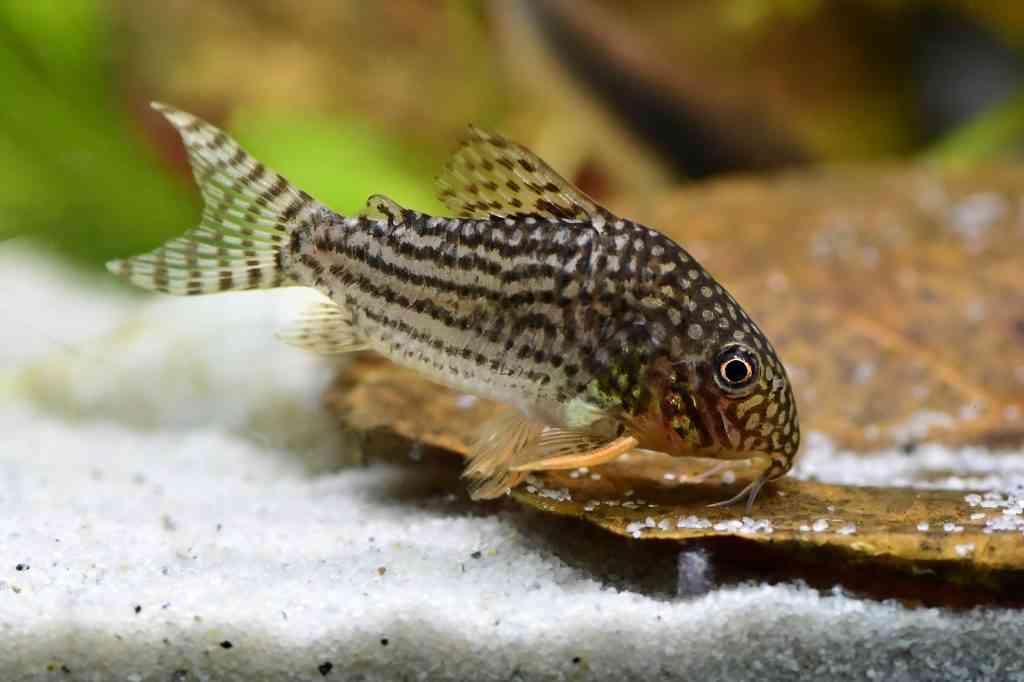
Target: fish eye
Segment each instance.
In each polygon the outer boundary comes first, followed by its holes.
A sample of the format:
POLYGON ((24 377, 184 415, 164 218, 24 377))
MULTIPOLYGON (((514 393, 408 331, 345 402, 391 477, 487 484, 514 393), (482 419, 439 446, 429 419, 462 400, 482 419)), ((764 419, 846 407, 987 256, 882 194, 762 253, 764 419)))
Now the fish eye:
POLYGON ((727 391, 734 392, 747 388, 757 380, 759 371, 756 355, 749 349, 736 343, 727 347, 721 351, 716 359, 716 367, 715 378, 718 384, 727 391))

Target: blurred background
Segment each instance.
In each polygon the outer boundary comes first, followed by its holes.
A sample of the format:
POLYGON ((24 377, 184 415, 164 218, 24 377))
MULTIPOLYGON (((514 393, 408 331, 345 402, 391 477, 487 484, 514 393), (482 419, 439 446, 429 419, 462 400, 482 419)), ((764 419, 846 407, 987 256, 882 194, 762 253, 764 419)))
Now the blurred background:
POLYGON ((387 2, 310 0, 65 0, 50 2, 0 0, 0 225, 0 238, 23 235, 96 272, 105 259, 146 249, 192 225, 198 210, 182 149, 172 128, 147 107, 151 100, 164 100, 229 129, 257 156, 339 211, 357 211, 370 193, 381 192, 420 210, 439 210, 432 179, 469 121, 498 130, 528 145, 593 195, 613 206, 627 196, 632 204, 682 183, 703 182, 727 174, 768 172, 813 164, 921 159, 928 163, 968 165, 1018 153, 1024 134, 1024 2, 958 0, 698 0, 636 3, 590 0, 391 0, 387 2))

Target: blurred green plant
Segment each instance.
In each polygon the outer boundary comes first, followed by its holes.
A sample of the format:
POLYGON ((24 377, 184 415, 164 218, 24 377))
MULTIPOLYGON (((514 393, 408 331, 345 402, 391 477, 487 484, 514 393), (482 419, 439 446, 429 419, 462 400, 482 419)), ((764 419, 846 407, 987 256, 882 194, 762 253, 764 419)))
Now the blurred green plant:
POLYGON ((301 115, 242 109, 232 116, 230 129, 251 154, 283 174, 293 183, 335 210, 350 215, 364 210, 366 199, 373 194, 385 194, 404 206, 425 211, 443 210, 437 198, 432 179, 439 169, 431 155, 402 144, 397 137, 385 134, 363 121, 305 114, 301 115))
MULTIPOLYGON (((0 88, 11 95, 0 115, 0 239, 22 234, 80 263, 94 268, 109 258, 145 250, 195 224, 198 213, 198 194, 183 177, 177 182, 145 140, 118 93, 110 49, 112 35, 108 4, 95 0, 63 0, 59 2, 28 2, 0 0, 0 88)), ((382 192, 419 209, 436 209, 431 184, 433 169, 425 155, 405 148, 394 136, 375 131, 359 121, 242 111, 232 118, 231 129, 254 154, 336 209, 351 212, 360 210, 369 194, 382 192)))
POLYGON ((143 146, 118 106, 111 77, 109 19, 102 4, 93 0, 65 0, 61 2, 24 2, 9 0, 0 4, 0 88, 11 96, 0 110, 0 218, 4 235, 27 235, 81 261, 95 262, 148 245, 188 218, 190 208, 183 192, 167 181, 143 146))
MULTIPOLYGON (((176 92, 189 92, 200 75, 231 86, 224 74, 248 64, 246 88, 197 90, 208 111, 231 111, 235 102, 274 102, 268 110, 253 104, 228 116, 228 127, 256 156, 338 211, 359 212, 368 194, 383 193, 415 209, 439 210, 431 181, 453 128, 452 116, 487 124, 504 117, 503 87, 481 88, 499 77, 484 26, 482 5, 472 0, 453 0, 443 5, 340 5, 329 24, 317 14, 315 24, 354 28, 373 17, 380 32, 361 36, 370 42, 405 38, 406 52, 380 69, 362 61, 370 48, 355 40, 346 51, 318 50, 301 53, 301 65, 318 58, 318 68, 298 69, 287 59, 294 34, 274 35, 278 49, 255 66, 242 50, 267 20, 262 12, 240 31, 229 6, 255 7, 221 0, 221 22, 205 38, 212 54, 149 50, 154 34, 141 33, 140 48, 128 49, 130 30, 114 32, 114 10, 124 22, 127 8, 149 17, 157 5, 112 3, 107 0, 65 0, 50 2, 0 0, 0 89, 7 105, 0 108, 0 241, 20 233, 93 268, 108 258, 146 250, 193 225, 198 215, 198 194, 179 166, 177 178, 155 150, 154 140, 164 152, 175 134, 152 113, 141 113, 145 99, 161 97, 160 88, 138 94, 139 83, 159 83, 176 92), (293 104, 287 95, 271 97, 284 82, 293 87, 295 74, 306 75, 297 91, 314 92, 327 76, 345 72, 328 96, 293 104), (438 54, 438 42, 423 41, 415 29, 439 11, 445 20, 426 24, 436 30, 420 32, 459 52, 445 68, 423 69, 423 54, 438 54), (441 104, 432 109, 435 119, 417 114, 426 96, 441 104), (160 52, 149 69, 130 68, 151 52, 160 52), (361 94, 349 109, 333 92, 361 94), (350 112, 340 119, 309 111, 334 109, 350 112), (120 54, 132 55, 130 63, 116 61, 120 54), (267 75, 275 63, 285 66, 267 75)), ((836 150, 829 158, 875 158, 909 150, 904 140, 916 125, 899 93, 907 89, 898 77, 873 89, 878 66, 849 62, 840 54, 835 67, 855 83, 847 94, 782 102, 778 111, 793 112, 802 136, 817 150, 836 150)), ((974 164, 1017 149, 1024 136, 1024 93, 972 121, 923 155, 926 160, 946 164, 974 164)), ((741 24, 761 25, 825 12, 829 5, 818 0, 730 0, 721 5, 741 24)), ((546 106, 541 94, 517 115, 521 122, 546 106)), ((302 2, 287 4, 298 18, 310 19, 302 2)), ((869 4, 901 6, 905 0, 863 0, 869 4)), ((742 72, 751 68, 737 60, 735 82, 745 82, 742 72)), ((781 49, 776 57, 784 65, 790 52, 781 49)), ((281 9, 285 4, 268 2, 258 6, 281 9)), ((195 0, 193 10, 206 9, 208 3, 195 0)), ((711 75, 727 71, 717 62, 711 75)), ((572 116, 561 125, 580 126, 572 116)), ((174 17, 173 7, 159 5, 174 17)))

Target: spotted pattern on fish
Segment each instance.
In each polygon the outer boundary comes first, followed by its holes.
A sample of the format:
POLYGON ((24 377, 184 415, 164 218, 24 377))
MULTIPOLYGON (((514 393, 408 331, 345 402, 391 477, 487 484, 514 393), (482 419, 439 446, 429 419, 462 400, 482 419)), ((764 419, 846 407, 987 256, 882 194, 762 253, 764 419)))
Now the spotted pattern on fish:
MULTIPOLYGON (((329 299, 281 335, 291 343, 325 353, 369 348, 453 388, 514 405, 535 424, 525 429, 506 421, 500 428, 524 448, 537 447, 551 428, 567 430, 544 456, 564 454, 578 432, 578 447, 593 447, 598 434, 634 433, 641 446, 682 454, 730 458, 768 456, 772 478, 788 471, 800 443, 797 411, 785 370, 768 340, 733 297, 682 247, 655 230, 614 215, 566 181, 524 147, 474 127, 439 179, 442 199, 459 217, 436 217, 410 210, 379 194, 369 198, 365 214, 348 218, 332 211, 247 154, 229 135, 187 113, 156 105, 181 134, 205 202, 200 226, 150 253, 110 264, 111 270, 143 288, 178 294, 297 285, 315 288, 329 299), (601 431, 611 421, 618 430, 601 431)), ((491 443, 486 450, 494 461, 475 459, 469 470, 495 484, 480 494, 491 497, 516 480, 509 463, 531 458, 491 443)))

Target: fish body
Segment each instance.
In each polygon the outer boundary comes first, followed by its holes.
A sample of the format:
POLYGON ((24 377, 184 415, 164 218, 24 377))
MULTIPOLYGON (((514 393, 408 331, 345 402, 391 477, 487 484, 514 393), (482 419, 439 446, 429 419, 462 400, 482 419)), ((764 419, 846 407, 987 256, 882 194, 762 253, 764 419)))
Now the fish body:
POLYGON ((503 402, 513 408, 485 427, 467 470, 476 498, 501 495, 532 470, 600 463, 636 447, 716 458, 768 457, 769 468, 748 490, 750 504, 763 482, 788 472, 800 440, 796 408, 784 368, 765 336, 727 291, 678 244, 657 231, 614 215, 568 183, 528 150, 501 137, 473 129, 440 178, 441 197, 458 217, 437 217, 407 209, 380 195, 369 198, 364 214, 352 217, 336 214, 248 155, 225 133, 187 113, 157 105, 183 136, 206 207, 199 227, 151 253, 110 264, 109 269, 143 288, 182 294, 295 285, 315 288, 328 298, 281 335, 288 342, 323 353, 370 349, 460 391, 503 402))
POLYGON ((627 222, 563 223, 526 217, 485 220, 435 217, 405 210, 394 219, 348 218, 328 214, 307 230, 297 232, 282 263, 300 284, 316 288, 353 312, 353 324, 375 351, 459 390, 514 405, 547 422, 566 427, 571 420, 565 410, 591 383, 615 369, 619 350, 652 354, 666 341, 682 351, 682 339, 666 339, 672 326, 664 300, 678 295, 675 286, 660 287, 657 278, 682 266, 681 251, 660 234, 627 222))

